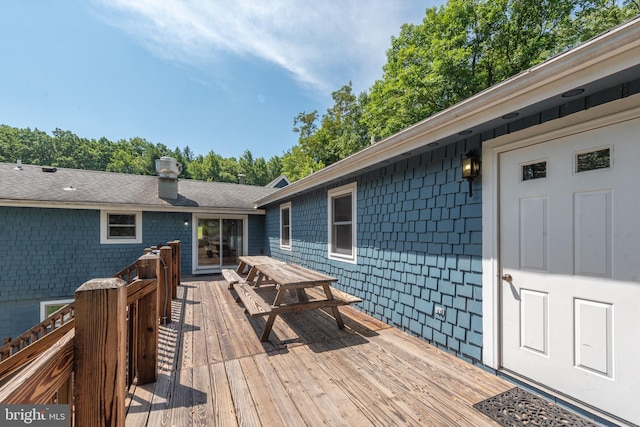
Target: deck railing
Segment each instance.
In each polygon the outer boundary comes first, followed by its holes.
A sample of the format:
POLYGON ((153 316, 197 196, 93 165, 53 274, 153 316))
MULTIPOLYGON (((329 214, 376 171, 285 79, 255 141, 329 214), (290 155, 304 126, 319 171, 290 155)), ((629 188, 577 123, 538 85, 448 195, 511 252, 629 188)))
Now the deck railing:
POLYGON ((71 418, 76 425, 124 425, 126 389, 135 379, 139 385, 154 382, 157 378, 158 338, 159 323, 170 321, 171 299, 178 284, 180 267, 179 261, 180 241, 175 241, 156 250, 150 249, 135 262, 111 278, 90 280, 77 289, 74 302, 56 313, 20 337, 27 335, 34 338, 21 348, 17 347, 18 339, 11 341, 7 356, 0 363, 0 404, 68 404, 75 409, 71 418))
MULTIPOLYGON (((40 323, 14 339, 10 340, 0 348, 0 362, 6 359, 10 356, 24 349, 47 335, 64 326, 68 323, 73 320, 75 307, 73 302, 62 307, 40 323)), ((0 378, 3 376, 0 373, 0 378)))

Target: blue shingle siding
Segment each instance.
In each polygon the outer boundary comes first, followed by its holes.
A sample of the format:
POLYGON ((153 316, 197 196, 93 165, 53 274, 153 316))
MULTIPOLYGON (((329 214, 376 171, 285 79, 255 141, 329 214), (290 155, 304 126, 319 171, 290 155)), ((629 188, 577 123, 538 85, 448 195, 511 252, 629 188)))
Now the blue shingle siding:
POLYGON ((100 210, 27 208, 21 207, 0 207, 0 272, 0 304, 21 305, 27 304, 31 308, 19 311, 20 320, 5 322, 0 317, 0 337, 11 336, 18 334, 39 322, 39 301, 72 298, 76 289, 89 279, 111 276, 134 261, 143 254, 143 248, 178 239, 182 242, 182 274, 191 274, 191 230, 190 217, 180 213, 142 212, 142 244, 100 244, 100 210), (189 225, 184 224, 185 218, 189 218, 189 225))
POLYGON ((479 364, 482 356, 482 190, 480 182, 473 183, 473 198, 468 198, 468 183, 461 181, 461 160, 470 149, 480 151, 482 142, 565 116, 584 109, 640 92, 640 80, 634 80, 508 123, 426 153, 410 157, 371 171, 283 201, 292 203, 291 233, 292 247, 291 251, 279 249, 279 205, 268 206, 265 224, 265 251, 278 258, 306 265, 340 278, 337 286, 362 298, 359 308, 382 320, 423 338, 456 354, 464 360, 479 364), (357 185, 357 265, 329 260, 327 253, 327 190, 356 181, 357 185), (436 306, 445 308, 445 316, 435 315, 436 306))
POLYGON ((40 310, 40 300, 27 299, 19 301, 0 301, 0 339, 15 337, 23 332, 28 330, 39 322, 40 310))
POLYGON ((429 153, 418 155, 363 174, 353 179, 308 192, 283 202, 291 202, 291 251, 279 249, 279 205, 268 206, 265 222, 266 244, 268 254, 281 259, 302 264, 338 277, 337 287, 364 299, 359 308, 379 319, 425 339, 468 360, 480 363, 482 338, 481 321, 481 189, 479 181, 473 184, 474 198, 467 197, 467 183, 461 181, 461 160, 469 149, 480 149, 479 139, 474 142, 452 144, 429 153), (327 253, 327 190, 353 182, 357 182, 357 264, 329 260, 327 253), (445 316, 435 314, 436 306, 445 308, 445 316))
POLYGON ((264 240, 265 230, 265 223, 264 216, 260 215, 250 215, 248 218, 248 255, 263 255, 265 252, 264 240))

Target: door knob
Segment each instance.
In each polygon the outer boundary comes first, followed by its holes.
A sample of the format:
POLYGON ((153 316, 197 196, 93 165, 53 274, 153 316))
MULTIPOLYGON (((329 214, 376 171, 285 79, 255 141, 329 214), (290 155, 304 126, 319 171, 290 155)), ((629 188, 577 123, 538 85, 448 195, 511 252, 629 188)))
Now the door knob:
POLYGON ((504 274, 501 279, 507 282, 511 283, 513 280, 512 276, 509 274, 504 274))

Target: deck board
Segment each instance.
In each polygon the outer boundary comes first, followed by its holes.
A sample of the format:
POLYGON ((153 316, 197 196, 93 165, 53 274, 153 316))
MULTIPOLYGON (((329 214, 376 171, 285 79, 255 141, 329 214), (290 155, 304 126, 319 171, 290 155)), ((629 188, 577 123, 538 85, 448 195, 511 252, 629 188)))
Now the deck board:
POLYGON ((172 323, 159 328, 159 374, 157 383, 129 388, 126 426, 298 426, 333 425, 338 426, 421 425, 470 425, 497 426, 494 422, 471 407, 475 403, 512 388, 511 384, 349 306, 340 307, 346 328, 339 330, 329 310, 315 310, 285 314, 276 319, 269 341, 259 342, 265 319, 250 317, 235 300, 235 294, 221 277, 212 276, 207 278, 184 278, 172 303, 172 323))

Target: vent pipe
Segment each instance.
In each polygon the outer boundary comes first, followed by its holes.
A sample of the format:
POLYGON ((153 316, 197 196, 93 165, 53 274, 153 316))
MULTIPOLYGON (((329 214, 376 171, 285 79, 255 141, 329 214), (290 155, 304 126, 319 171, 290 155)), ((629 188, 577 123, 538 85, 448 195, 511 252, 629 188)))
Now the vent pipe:
POLYGON ((155 161, 156 170, 158 174, 158 197, 165 199, 176 200, 178 197, 178 176, 182 170, 182 164, 176 161, 174 158, 164 156, 155 161))
POLYGON ((245 183, 246 175, 244 174, 238 174, 238 183, 244 185, 245 183))

